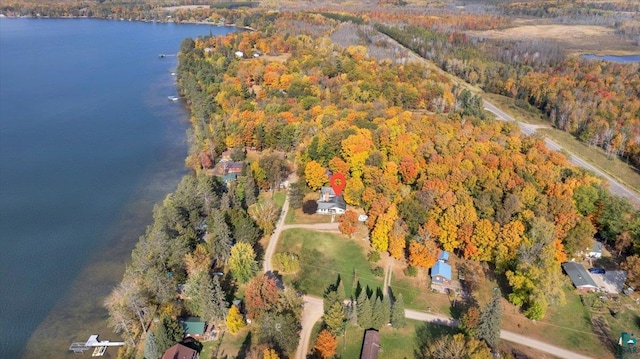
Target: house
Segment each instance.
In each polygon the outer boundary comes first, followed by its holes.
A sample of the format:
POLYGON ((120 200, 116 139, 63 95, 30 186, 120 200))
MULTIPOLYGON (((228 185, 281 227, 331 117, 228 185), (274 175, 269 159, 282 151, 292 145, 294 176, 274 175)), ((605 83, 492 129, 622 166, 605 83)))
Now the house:
POLYGON ((449 260, 449 253, 450 252, 442 250, 444 251, 441 251, 438 257, 438 261, 448 262, 449 260))
POLYGON ((378 331, 374 329, 369 329, 365 331, 365 332, 360 358, 363 359, 375 359, 378 357, 378 353, 380 349, 380 335, 378 331))
POLYGON ((446 284, 450 282, 452 277, 452 270, 450 265, 444 261, 438 260, 435 264, 431 269, 431 278, 433 284, 446 284))
POLYGON ((347 206, 342 195, 336 196, 333 188, 329 187, 322 187, 321 190, 320 198, 317 202, 318 207, 316 213, 321 214, 343 214, 346 210, 347 206))
POLYGON ((582 293, 596 290, 598 288, 594 280, 582 265, 574 262, 568 262, 561 264, 564 270, 570 278, 578 291, 582 293))
POLYGON ((178 320, 182 325, 184 329, 184 335, 194 337, 200 337, 204 335, 206 325, 204 321, 199 318, 195 317, 189 317, 184 319, 178 320))
POLYGON ((166 350, 161 359, 198 359, 199 355, 197 351, 186 346, 182 344, 176 344, 166 350))
POLYGON ((244 166, 243 162, 236 162, 232 161, 227 163, 225 167, 226 171, 226 173, 231 174, 241 174, 244 166))
POLYGON ((590 258, 601 258, 602 254, 602 250, 603 246, 602 242, 596 241, 594 239, 594 242, 591 249, 588 251, 587 256, 590 258))

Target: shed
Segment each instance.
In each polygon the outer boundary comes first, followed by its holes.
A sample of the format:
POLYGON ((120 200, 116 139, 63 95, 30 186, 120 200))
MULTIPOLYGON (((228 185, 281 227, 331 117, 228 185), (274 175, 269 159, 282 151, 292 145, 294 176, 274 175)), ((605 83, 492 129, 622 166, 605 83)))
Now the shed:
POLYGON ((587 255, 588 257, 593 258, 601 258, 602 254, 602 250, 603 246, 602 242, 596 241, 594 240, 592 247, 589 251, 587 255))
POLYGON ((184 336, 199 336, 204 335, 206 323, 199 318, 195 317, 189 317, 180 321, 184 329, 184 336))
POLYGON ((448 263, 441 261, 437 261, 431 269, 431 274, 432 282, 440 284, 446 283, 451 281, 451 277, 452 273, 451 267, 448 263))
POLYGON ((360 358, 363 359, 377 359, 380 348, 380 335, 378 331, 374 329, 369 329, 365 331, 365 332, 360 358))
POLYGON ((579 292, 586 292, 596 290, 597 286, 594 280, 582 265, 574 262, 567 262, 562 264, 564 270, 570 278, 575 286, 579 292))
POLYGON ((448 262, 449 258, 449 253, 450 252, 442 250, 444 251, 441 251, 438 257, 438 260, 441 261, 448 262))

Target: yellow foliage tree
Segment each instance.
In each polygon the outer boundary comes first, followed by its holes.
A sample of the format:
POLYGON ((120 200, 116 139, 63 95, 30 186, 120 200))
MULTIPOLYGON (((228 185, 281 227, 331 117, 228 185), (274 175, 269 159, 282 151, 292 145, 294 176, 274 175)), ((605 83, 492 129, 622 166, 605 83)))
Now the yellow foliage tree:
POLYGON ((307 163, 304 171, 307 183, 311 189, 316 190, 321 187, 325 184, 327 180, 326 169, 319 163, 313 160, 307 163))
POLYGON ((398 259, 404 258, 404 250, 406 246, 406 240, 405 238, 408 230, 406 224, 401 220, 396 220, 389 234, 389 246, 388 250, 390 254, 393 258, 398 259))
POLYGON ((245 327, 246 323, 243 317, 238 308, 234 305, 232 305, 228 313, 226 320, 226 326, 230 333, 235 335, 240 330, 245 327))
POLYGON ((394 223, 398 217, 397 208, 393 203, 386 212, 378 217, 371 235, 371 242, 374 249, 381 252, 383 251, 387 251, 389 244, 389 233, 392 228, 394 223))
POLYGON ((266 359, 280 359, 279 355, 277 353, 274 349, 270 348, 265 348, 263 354, 263 358, 266 359))
POLYGON ((434 241, 429 240, 424 242, 416 241, 412 241, 409 246, 409 255, 408 262, 410 266, 428 268, 432 267, 435 263, 438 257, 440 251, 437 247, 434 241))

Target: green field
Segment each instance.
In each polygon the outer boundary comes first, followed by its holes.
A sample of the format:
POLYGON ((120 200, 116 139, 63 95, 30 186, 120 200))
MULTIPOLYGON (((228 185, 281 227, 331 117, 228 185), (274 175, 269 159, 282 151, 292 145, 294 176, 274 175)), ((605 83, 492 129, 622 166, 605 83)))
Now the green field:
POLYGON ((334 234, 301 229, 291 229, 283 232, 279 241, 276 252, 280 253, 285 252, 295 253, 300 257, 301 269, 297 275, 285 275, 284 280, 300 291, 311 295, 322 296, 329 285, 336 283, 339 274, 342 279, 347 297, 353 295, 355 290, 354 277, 355 272, 357 279, 363 287, 368 286, 373 289, 382 286, 383 278, 371 275, 371 264, 366 260, 364 248, 353 240, 334 234))
MULTIPOLYGON (((408 320, 406 326, 401 329, 397 329, 389 327, 385 327, 380 330, 381 338, 381 349, 378 358, 383 359, 388 358, 393 359, 412 358, 421 357, 417 354, 425 344, 443 335, 454 334, 455 330, 445 326, 441 326, 412 320, 408 320)), ((344 359, 354 358, 358 358, 360 355, 364 333, 364 329, 350 324, 346 330, 346 341, 344 336, 338 337, 337 357, 344 359)))

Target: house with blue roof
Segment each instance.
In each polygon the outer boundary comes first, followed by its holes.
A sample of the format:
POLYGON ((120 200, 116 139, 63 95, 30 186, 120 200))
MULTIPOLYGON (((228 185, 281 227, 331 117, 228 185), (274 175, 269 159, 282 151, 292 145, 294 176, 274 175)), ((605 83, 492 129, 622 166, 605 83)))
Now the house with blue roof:
POLYGON ((452 278, 452 270, 450 265, 444 261, 438 260, 435 264, 431 269, 431 274, 432 284, 446 284, 450 282, 452 278))
POLYGON ((442 261, 447 262, 449 261, 449 253, 450 252, 442 250, 444 251, 441 251, 438 257, 438 261, 442 261))

